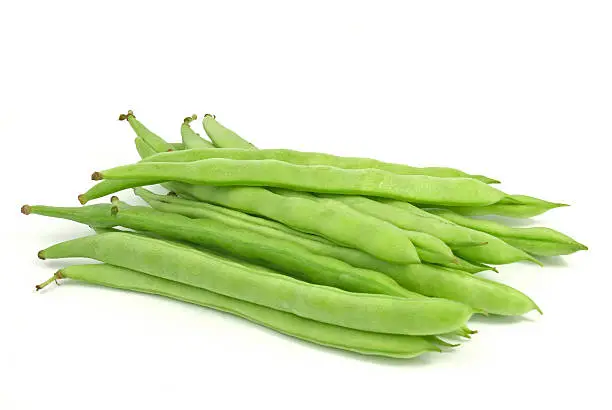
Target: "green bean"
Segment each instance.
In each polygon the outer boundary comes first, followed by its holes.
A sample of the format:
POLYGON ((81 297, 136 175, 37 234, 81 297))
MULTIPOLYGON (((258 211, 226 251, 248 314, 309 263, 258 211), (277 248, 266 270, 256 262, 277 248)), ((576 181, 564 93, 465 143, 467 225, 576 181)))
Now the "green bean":
POLYGON ((447 208, 459 214, 471 216, 486 215, 497 215, 518 218, 528 218, 539 215, 547 211, 555 208, 568 206, 567 204, 550 202, 540 199, 523 195, 508 195, 508 198, 503 199, 496 203, 488 206, 450 207, 447 208))
POLYGON ((362 354, 402 358, 411 358, 430 351, 440 351, 440 349, 426 337, 397 335, 368 332, 332 325, 308 319, 285 312, 211 292, 203 289, 164 279, 127 269, 105 264, 92 264, 88 265, 74 265, 59 270, 52 279, 36 287, 40 289, 55 280, 65 278, 108 287, 164 296, 173 299, 194 304, 229 313, 287 335, 318 344, 334 348, 351 351, 362 354))
POLYGON ((553 256, 570 254, 580 250, 586 250, 587 247, 564 234, 549 228, 539 227, 516 228, 507 226, 498 222, 486 220, 475 219, 460 215, 448 210, 434 209, 428 212, 442 217, 458 225, 488 233, 499 238, 512 245, 529 253, 542 256, 553 256))
POLYGON ((360 251, 310 239, 306 237, 296 236, 281 229, 275 229, 274 225, 261 225, 255 220, 262 219, 242 214, 244 217, 236 216, 242 213, 225 209, 228 213, 223 212, 224 208, 204 203, 192 201, 170 196, 156 195, 143 189, 138 189, 136 193, 153 206, 168 212, 176 212, 196 218, 210 218, 222 220, 229 225, 254 231, 271 238, 276 238, 285 242, 299 244, 311 252, 335 258, 357 267, 382 272, 390 276, 403 286, 411 290, 426 290, 428 295, 469 303, 472 308, 491 313, 509 315, 519 315, 537 308, 531 299, 519 291, 504 285, 468 275, 453 269, 446 269, 433 265, 423 269, 409 265, 394 264, 382 261, 360 251))
POLYGON ((323 285, 332 286, 355 292, 373 293, 409 297, 415 297, 412 293, 403 288, 392 279, 383 273, 355 267, 336 259, 312 253, 298 244, 264 236, 260 233, 230 226, 223 221, 208 219, 204 220, 192 219, 181 215, 161 212, 145 207, 127 207, 123 209, 115 209, 108 205, 95 205, 77 208, 69 208, 38 206, 23 206, 22 212, 68 219, 94 226, 103 227, 121 226, 132 229, 149 232, 171 238, 200 244, 209 249, 225 253, 276 269, 303 280, 323 285))
POLYGON ((249 149, 242 149, 225 145, 216 150, 210 149, 196 149, 172 155, 161 153, 150 158, 147 160, 158 162, 189 162, 213 158, 220 158, 240 160, 277 160, 291 163, 297 165, 323 165, 346 169, 375 169, 401 175, 424 175, 445 178, 470 178, 479 180, 485 183, 499 183, 499 181, 480 175, 472 175, 452 168, 430 167, 419 167, 383 162, 367 158, 334 156, 330 154, 311 152, 306 152, 284 149, 263 149, 259 150, 249 149))
POLYGON ((143 236, 112 232, 80 238, 54 245, 40 252, 39 256, 44 259, 87 257, 106 263, 130 269, 209 290, 221 294, 323 322, 360 330, 395 334, 418 335, 430 335, 451 332, 462 326, 472 314, 471 309, 463 304, 443 299, 412 299, 383 295, 352 293, 330 287, 310 284, 273 272, 256 271, 213 254, 143 236))
POLYGON ((525 260, 540 264, 538 260, 523 251, 508 244, 500 239, 486 233, 460 226, 405 202, 385 200, 379 201, 361 197, 349 196, 338 196, 338 200, 349 204, 354 208, 360 211, 384 220, 404 229, 424 232, 437 237, 452 247, 454 243, 475 242, 483 243, 483 246, 460 247, 454 250, 455 254, 469 261, 497 264, 505 264, 525 260))
POLYGON ((190 125, 193 120, 197 119, 197 115, 194 114, 190 117, 186 117, 183 122, 181 126, 181 134, 183 143, 188 150, 199 148, 214 148, 214 145, 200 136, 198 133, 194 132, 190 125))
MULTIPOLYGON (((386 224, 357 212, 346 206, 329 201, 321 204, 306 198, 289 198, 261 188, 238 187, 232 188, 220 188, 190 185, 179 183, 167 183, 166 187, 185 196, 206 202, 210 202, 262 216, 282 223, 298 230, 319 235, 335 242, 365 251, 381 259, 395 261, 399 263, 418 263, 419 259, 416 249, 403 232, 390 224, 386 224)), ((141 139, 136 138, 136 147, 141 157, 145 158, 155 151, 141 139)), ((97 185, 106 184, 97 194, 109 194, 121 181, 103 181, 97 185)), ((90 191, 78 197, 82 204, 85 200, 91 199, 90 191)))
POLYGON ((533 300, 521 292, 509 286, 490 280, 478 277, 466 272, 453 269, 443 268, 425 264, 417 264, 413 265, 407 265, 401 270, 385 272, 406 288, 418 293, 432 297, 439 297, 460 302, 486 313, 508 316, 521 315, 535 309, 542 314, 540 309, 533 300))
POLYGON ((234 132, 225 127, 219 123, 214 115, 206 114, 203 119, 203 126, 206 133, 216 147, 221 147, 230 146, 235 148, 250 149, 257 149, 254 145, 240 137, 234 132))
POLYGON ((300 231, 319 235, 336 243, 361 250, 383 260, 398 263, 416 263, 420 262, 416 249, 401 229, 355 211, 349 207, 331 200, 315 201, 304 198, 282 196, 264 189, 252 187, 225 187, 197 186, 179 183, 173 183, 168 186, 174 191, 185 194, 198 200, 215 204, 268 218, 282 223, 300 231))
POLYGON ((296 165, 274 160, 234 160, 213 158, 199 161, 185 163, 143 162, 117 167, 93 174, 91 179, 132 179, 141 181, 140 185, 147 185, 169 181, 175 181, 199 185, 234 186, 239 185, 276 187, 309 192, 365 195, 403 200, 420 203, 447 205, 487 205, 497 202, 505 196, 503 192, 479 181, 466 178, 441 178, 418 175, 399 175, 372 169, 347 170, 328 166, 308 166, 296 165))
POLYGON ((156 134, 151 131, 147 128, 139 121, 136 118, 130 109, 127 114, 122 114, 118 117, 120 121, 127 120, 130 125, 137 135, 144 139, 150 146, 154 148, 156 152, 166 152, 172 150, 172 146, 156 134))

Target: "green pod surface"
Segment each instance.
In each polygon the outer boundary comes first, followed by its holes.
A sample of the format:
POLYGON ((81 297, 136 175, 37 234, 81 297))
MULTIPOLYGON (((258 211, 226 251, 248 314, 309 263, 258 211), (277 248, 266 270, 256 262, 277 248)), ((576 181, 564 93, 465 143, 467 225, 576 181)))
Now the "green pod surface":
POLYGON ((497 272, 497 268, 482 263, 474 262, 470 262, 464 259, 457 257, 455 261, 449 262, 440 263, 434 264, 444 267, 464 271, 472 274, 481 272, 486 271, 493 271, 497 272))
POLYGON ((112 232, 80 238, 54 245, 40 252, 39 256, 44 259, 84 257, 209 290, 213 292, 265 306, 322 322, 355 329, 383 333, 414 335, 432 335, 452 332, 464 325, 473 312, 468 306, 445 299, 409 299, 393 296, 353 293, 330 287, 310 284, 270 271, 254 270, 215 255, 164 241, 127 233, 112 232))
POLYGON ((508 195, 508 198, 503 199, 494 204, 486 206, 452 207, 447 207, 451 210, 459 214, 470 216, 487 215, 496 215, 517 218, 528 218, 542 214, 547 211, 555 208, 568 206, 567 204, 559 203, 555 203, 524 195, 508 195))
POLYGON ((228 146, 245 149, 257 149, 254 145, 242 138, 234 132, 220 124, 216 119, 216 117, 210 114, 206 114, 203 119, 202 123, 205 131, 208 136, 216 147, 221 147, 228 146))
POLYGON ((494 221, 475 219, 460 215, 448 210, 434 209, 428 212, 444 218, 458 225, 488 233, 497 237, 512 245, 529 253, 542 256, 553 256, 570 254, 580 250, 586 250, 587 247, 568 236, 550 228, 540 227, 530 227, 522 228, 510 227, 494 221))
POLYGON ((168 143, 170 144, 173 151, 177 151, 184 150, 186 149, 184 144, 182 143, 168 143))
POLYGON ((335 287, 355 292, 372 293, 408 297, 413 297, 413 293, 406 290, 385 274, 352 266, 345 262, 321 255, 312 253, 298 244, 264 236, 257 232, 233 227, 217 220, 208 219, 204 220, 193 219, 177 214, 167 213, 144 207, 123 207, 116 209, 109 205, 95 205, 77 208, 68 208, 41 206, 23 206, 22 212, 68 219, 98 227, 122 226, 131 229, 148 232, 166 237, 190 242, 240 258, 276 269, 308 282, 335 287))
POLYGON ((229 297, 200 288, 164 279, 132 270, 105 264, 91 264, 89 265, 74 265, 61 269, 55 276, 59 279, 67 278, 92 284, 150 294, 159 295, 229 313, 287 335, 321 345, 368 355, 402 358, 410 358, 432 351, 441 351, 438 347, 425 337, 386 334, 362 331, 333 325, 308 319, 289 313, 229 297))
POLYGON ((138 120, 136 118, 131 110, 126 114, 120 115, 119 120, 127 120, 130 125, 136 134, 149 144, 156 152, 163 152, 172 151, 172 146, 162 138, 156 134, 151 131, 146 127, 138 120))
POLYGON ((455 254, 469 261, 496 264, 505 264, 520 261, 529 261, 539 264, 541 263, 530 255, 489 234, 457 225, 436 215, 431 214, 406 202, 385 200, 379 201, 361 197, 351 196, 339 196, 338 200, 348 204, 361 212, 380 218, 404 229, 424 232, 437 237, 452 247, 454 243, 475 242, 484 244, 480 246, 461 247, 453 250, 455 254))
POLYGON ((279 229, 272 225, 257 223, 258 218, 209 204, 187 200, 171 196, 157 195, 143 189, 138 189, 136 193, 156 208, 168 212, 176 212, 195 218, 219 219, 232 226, 252 230, 268 237, 275 238, 287 243, 293 242, 302 246, 311 252, 339 259, 354 266, 385 273, 394 279, 403 286, 414 291, 423 289, 431 296, 466 302, 472 307, 481 311, 503 315, 520 315, 536 308, 532 300, 519 291, 502 284, 465 274, 453 269, 446 269, 433 265, 423 269, 412 269, 410 265, 402 265, 385 262, 355 249, 342 247, 326 241, 322 242, 307 237, 294 235, 281 224, 277 224, 279 229))
POLYGON ((181 125, 180 131, 183 143, 187 150, 207 148, 214 148, 214 146, 211 142, 207 141, 192 129, 190 123, 198 118, 194 113, 191 117, 186 117, 181 125))
POLYGON ((467 178, 476 179, 486 183, 499 183, 499 181, 484 176, 469 174, 452 168, 436 167, 415 167, 399 164, 389 163, 367 158, 337 156, 323 153, 298 151, 285 149, 266 149, 258 150, 229 147, 225 144, 221 149, 200 149, 183 152, 179 155, 169 155, 161 153, 147 160, 157 162, 189 162, 213 158, 222 158, 240 160, 277 160, 299 165, 320 165, 331 166, 344 169, 376 169, 400 175, 424 175, 445 178, 467 178))
POLYGON ((140 186, 170 181, 175 181, 199 185, 232 186, 253 186, 276 187, 309 192, 363 195, 395 199, 418 203, 438 205, 487 205, 497 202, 505 196, 503 192, 477 180, 466 178, 442 178, 419 175, 399 175, 373 169, 343 169, 327 166, 311 166, 297 165, 275 160, 236 160, 212 158, 188 163, 144 162, 122 166, 94 173, 92 179, 126 179, 140 180, 140 186))
POLYGON ((401 229, 353 210, 349 207, 330 200, 315 201, 305 198, 291 197, 277 194, 268 190, 254 187, 227 187, 199 186, 180 183, 169 183, 170 189, 183 195, 187 195, 201 201, 212 203, 256 215, 280 222, 297 230, 322 236, 336 243, 358 249, 384 260, 397 263, 420 263, 416 249, 401 229))
MULTIPOLYGON (((355 211, 348 207, 333 201, 322 199, 317 204, 317 198, 309 195, 302 197, 274 192, 261 188, 250 188, 246 187, 226 188, 197 186, 180 183, 168 183, 165 187, 184 196, 205 202, 209 202, 261 216, 281 223, 297 230, 318 235, 334 242, 361 250, 380 259, 401 263, 416 263, 420 261, 415 247, 400 230, 393 226, 355 211)), ((144 141, 136 139, 136 147, 141 157, 145 158, 151 155, 153 151, 144 141)))

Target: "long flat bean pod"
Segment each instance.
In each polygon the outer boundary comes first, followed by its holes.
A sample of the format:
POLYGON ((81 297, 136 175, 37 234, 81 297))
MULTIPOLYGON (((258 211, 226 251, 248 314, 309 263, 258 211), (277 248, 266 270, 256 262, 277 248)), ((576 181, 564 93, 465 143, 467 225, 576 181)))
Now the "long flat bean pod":
POLYGON ((276 187, 309 192, 365 195, 396 199, 412 202, 437 205, 487 205, 497 202, 504 197, 504 193, 482 182, 467 178, 442 178, 419 175, 399 175, 373 169, 343 169, 327 166, 309 166, 297 165, 275 160, 235 160, 213 158, 186 163, 144 162, 122 166, 94 173, 91 179, 126 179, 141 180, 140 186, 169 181, 175 181, 200 185, 233 186, 238 185, 276 187))
MULTIPOLYGON (((334 201, 316 202, 310 198, 290 197, 278 194, 262 188, 252 187, 207 187, 173 182, 165 184, 168 189, 178 192, 183 196, 232 208, 280 222, 297 230, 318 235, 340 244, 360 249, 381 259, 401 263, 416 263, 420 262, 416 249, 403 232, 392 225, 362 214, 334 201)), ((141 157, 146 158, 155 151, 141 139, 136 138, 136 147, 141 157)), ((122 181, 103 181, 98 185, 110 183, 122 181)))
POLYGON ((194 113, 191 117, 186 117, 181 125, 180 131, 183 143, 187 150, 195 149, 208 148, 215 148, 213 144, 203 138, 191 128, 190 123, 198 118, 194 113))
POLYGON ((446 269, 433 265, 422 269, 414 265, 403 265, 384 262, 358 250, 338 246, 328 242, 322 242, 301 236, 296 236, 283 229, 275 229, 274 225, 262 225, 252 220, 262 219, 242 214, 245 218, 233 216, 241 213, 212 205, 169 196, 156 195, 140 188, 137 193, 157 209, 169 212, 176 212, 196 218, 209 218, 222 220, 229 225, 252 230, 268 237, 277 238, 287 243, 292 242, 300 245, 312 252, 341 260, 354 266, 385 273, 408 289, 424 291, 428 296, 444 298, 459 301, 481 311, 503 315, 520 315, 537 308, 531 299, 519 291, 505 285, 473 276, 453 269, 446 269))
POLYGON ((293 314, 237 299, 196 287, 127 269, 105 264, 71 265, 58 271, 51 280, 39 286, 41 288, 56 279, 70 279, 98 285, 144 293, 159 295, 229 313, 287 335, 318 344, 334 348, 351 351, 362 354, 402 358, 411 358, 430 351, 440 351, 440 349, 426 337, 385 334, 357 330, 333 325, 304 318, 293 314))
POLYGON ((384 162, 367 158, 337 156, 323 153, 298 151, 286 149, 262 149, 258 150, 250 149, 231 148, 226 145, 220 149, 198 149, 169 155, 161 153, 147 160, 158 162, 188 162, 214 158, 222 158, 240 160, 275 160, 287 162, 298 165, 323 165, 346 169, 376 169, 401 175, 424 175, 445 178, 470 178, 479 180, 485 183, 499 183, 499 181, 480 175, 472 175, 452 168, 436 167, 418 167, 384 162))
POLYGON ((488 233, 495 236, 516 247, 532 254, 544 256, 553 256, 570 254, 580 250, 587 250, 586 246, 576 241, 570 237, 550 228, 540 227, 530 227, 522 228, 510 227, 494 221, 475 219, 460 215, 448 210, 434 209, 428 211, 459 225, 488 233))
POLYGON ((454 250, 455 254, 471 261, 495 264, 505 264, 520 261, 529 261, 540 264, 537 260, 527 253, 508 244, 502 240, 486 233, 460 226, 435 215, 429 213, 405 202, 397 201, 377 201, 366 198, 353 196, 338 196, 337 200, 346 203, 358 210, 389 222, 401 228, 428 233, 441 239, 452 247, 453 243, 474 242, 480 242, 484 244, 480 246, 461 247, 454 250))
POLYGON ((336 287, 355 292, 373 293, 409 297, 413 297, 412 293, 406 290, 385 274, 352 266, 347 263, 322 255, 312 253, 298 244, 264 236, 258 232, 230 226, 220 219, 214 220, 210 219, 202 220, 188 218, 182 215, 167 213, 144 207, 129 207, 116 209, 108 205, 96 205, 77 208, 69 208, 38 206, 24 206, 21 212, 68 219, 94 226, 108 227, 119 226, 154 233, 165 237, 187 241, 257 263, 265 265, 312 283, 336 287))
POLYGON ((237 263, 231 262, 216 255, 155 239, 127 233, 112 232, 75 239, 54 245, 40 252, 39 256, 44 259, 84 257, 198 287, 228 296, 284 311, 318 321, 361 330, 385 333, 413 335, 431 335, 451 332, 464 325, 473 312, 468 306, 446 299, 410 299, 393 296, 353 293, 330 287, 311 284, 272 272, 255 271, 237 263))
POLYGON ((362 214, 334 201, 314 201, 306 198, 290 197, 274 193, 268 190, 255 187, 225 187, 199 186, 180 183, 172 183, 168 186, 174 191, 187 195, 201 201, 212 203, 277 221, 301 231, 319 235, 339 244, 356 248, 384 260, 397 263, 419 263, 417 251, 402 230, 390 224, 362 214))

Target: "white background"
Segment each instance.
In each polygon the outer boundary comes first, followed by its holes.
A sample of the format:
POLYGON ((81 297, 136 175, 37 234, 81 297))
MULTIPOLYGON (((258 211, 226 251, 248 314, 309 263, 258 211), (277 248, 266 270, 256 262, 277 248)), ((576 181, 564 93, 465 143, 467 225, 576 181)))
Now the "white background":
POLYGON ((610 150, 612 99, 612 14, 609 2, 579 1, 311 2, 178 2, 99 2, 4 2, 0 14, 0 135, 3 146, 1 219, 2 279, 0 286, 0 409, 194 408, 459 408, 482 409, 555 407, 563 404, 585 408, 610 408, 609 382, 610 360, 610 150), (53 243, 87 233, 87 229, 74 223, 18 214, 23 203, 77 206, 76 195, 91 186, 91 171, 137 160, 131 128, 116 117, 131 108, 154 132, 177 141, 182 117, 213 112, 220 121, 261 147, 281 147, 364 156, 411 164, 449 166, 502 179, 504 190, 572 204, 537 218, 535 222, 561 230, 588 244, 592 250, 549 262, 545 269, 519 264, 504 267, 496 277, 534 297, 546 314, 522 319, 477 319, 470 324, 481 333, 452 353, 432 354, 408 362, 366 358, 305 344, 224 314, 159 298, 72 284, 35 294, 32 286, 50 276, 62 263, 37 261, 36 251, 53 243))

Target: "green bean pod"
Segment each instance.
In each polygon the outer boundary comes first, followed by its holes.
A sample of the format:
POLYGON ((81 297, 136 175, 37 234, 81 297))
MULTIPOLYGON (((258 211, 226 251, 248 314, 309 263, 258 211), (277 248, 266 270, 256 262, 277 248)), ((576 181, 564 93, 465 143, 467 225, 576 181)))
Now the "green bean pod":
POLYGON ((219 123, 214 115, 206 114, 202 121, 204 130, 215 146, 219 147, 230 146, 243 149, 257 149, 254 145, 240 137, 239 135, 219 123))
MULTIPOLYGON (((166 184, 166 187, 183 195, 206 202, 210 202, 262 216, 282 223, 298 230, 319 235, 335 242, 363 250, 381 259, 402 263, 416 263, 420 262, 416 249, 403 232, 395 227, 354 211, 350 208, 330 201, 322 205, 309 198, 291 198, 271 192, 265 189, 252 187, 219 188, 202 186, 196 186, 174 182, 166 184)), ((100 183, 86 193, 78 197, 83 204, 94 197, 107 195, 121 184, 121 189, 127 188, 121 180, 113 181, 108 180, 100 183), (95 195, 89 194, 95 190, 95 195)), ((136 147, 141 157, 146 158, 155 152, 144 140, 136 138, 136 147)))
POLYGON ((482 242, 482 246, 461 247, 454 250, 455 254, 469 261, 497 264, 505 264, 520 261, 530 261, 541 265, 538 260, 523 251, 512 246, 500 239, 486 233, 460 226, 405 202, 384 200, 380 201, 354 196, 338 196, 337 200, 348 204, 352 207, 362 212, 389 222, 404 229, 424 232, 437 237, 452 247, 453 243, 472 242, 482 242))
POLYGON ((297 165, 275 160, 235 160, 213 158, 186 163, 144 162, 122 166, 94 173, 91 179, 127 179, 140 180, 140 186, 170 181, 175 181, 199 185, 232 186, 255 186, 276 187, 309 192, 363 195, 396 199, 412 202, 438 205, 487 205, 497 202, 505 196, 503 192, 477 180, 465 178, 441 178, 419 175, 399 175, 372 169, 359 169, 349 170, 326 166, 309 166, 297 165))
POLYGON ((203 138, 191 128, 190 123, 198 118, 194 113, 191 117, 186 117, 181 125, 180 131, 183 143, 187 150, 206 148, 215 148, 213 144, 203 138))
POLYGON ((163 212, 144 207, 128 207, 116 209, 109 205, 96 205, 77 208, 68 208, 26 205, 21 209, 24 214, 36 214, 73 220, 92 226, 105 227, 121 226, 137 230, 144 231, 175 239, 187 241, 218 251, 281 271, 298 278, 313 283, 336 287, 354 292, 371 293, 408 297, 414 297, 413 293, 405 289, 385 274, 352 266, 347 263, 319 254, 312 253, 300 245, 265 236, 258 232, 226 224, 223 219, 211 219, 201 220, 188 218, 182 215, 163 212))
POLYGON ((280 195, 264 189, 253 187, 226 187, 198 186, 180 183, 171 183, 167 185, 172 190, 196 199, 249 213, 277 221, 301 231, 319 235, 336 243, 361 250, 383 260, 398 263, 420 263, 416 249, 402 230, 392 225, 360 213, 335 201, 314 201, 309 199, 280 195))
POLYGON ((537 308, 531 299, 519 291, 505 285, 473 276, 459 271, 426 264, 427 268, 422 269, 407 265, 394 264, 382 261, 358 250, 342 247, 326 241, 321 242, 307 236, 299 235, 294 231, 287 231, 284 225, 205 203, 192 201, 172 196, 157 195, 143 189, 137 189, 135 192, 155 208, 168 212, 176 212, 195 218, 203 218, 220 220, 233 227, 251 230, 271 238, 276 238, 286 243, 296 243, 314 253, 335 258, 357 267, 385 273, 410 290, 426 291, 429 296, 438 297, 459 301, 481 311, 503 315, 520 315, 537 308))
POLYGON ((555 208, 568 206, 567 204, 559 203, 555 203, 524 195, 508 195, 508 198, 503 199, 494 204, 486 206, 450 207, 447 208, 459 214, 468 216, 489 215, 496 215, 517 218, 528 218, 539 215, 547 211, 555 208))
POLYGON ((161 162, 189 162, 213 158, 220 158, 240 160, 276 160, 291 163, 297 165, 320 165, 331 166, 344 169, 376 169, 400 175, 424 175, 445 178, 467 178, 476 179, 488 184, 500 182, 484 176, 468 174, 452 168, 436 167, 415 167, 399 164, 389 163, 367 158, 337 156, 329 154, 313 152, 306 152, 284 149, 266 149, 256 150, 226 146, 219 146, 222 150, 202 149, 191 150, 184 152, 179 155, 162 153, 149 158, 148 161, 161 162))
MULTIPOLYGON (((108 287, 162 296, 228 313, 293 337, 321 345, 368 355, 402 358, 410 358, 432 351, 440 351, 440 349, 426 337, 385 334, 362 331, 328 324, 304 318, 293 314, 222 295, 199 288, 168 280, 127 269, 105 264, 91 264, 89 265, 74 265, 59 270, 52 279, 70 279, 108 287)), ((38 287, 43 287, 46 283, 38 287)))
POLYGON ((127 114, 122 114, 118 117, 120 121, 127 120, 130 125, 136 134, 149 144, 156 152, 165 152, 173 150, 172 146, 163 139, 156 134, 151 131, 140 122, 136 118, 130 109, 127 114))
POLYGON ((330 287, 310 284, 270 271, 254 270, 215 255, 165 241, 127 233, 112 232, 75 239, 54 245, 40 252, 39 256, 44 259, 84 257, 209 290, 218 293, 322 322, 355 329, 383 333, 414 335, 432 335, 451 332, 464 325, 473 312, 465 305, 445 299, 409 299, 393 296, 353 293, 330 287))
POLYGON ((531 254, 543 256, 553 256, 570 254, 580 250, 587 250, 586 246, 576 241, 570 237, 552 229, 541 227, 532 227, 522 228, 510 227, 494 221, 475 219, 457 214, 449 210, 433 209, 428 212, 444 218, 458 225, 488 233, 501 239, 510 244, 531 254))

